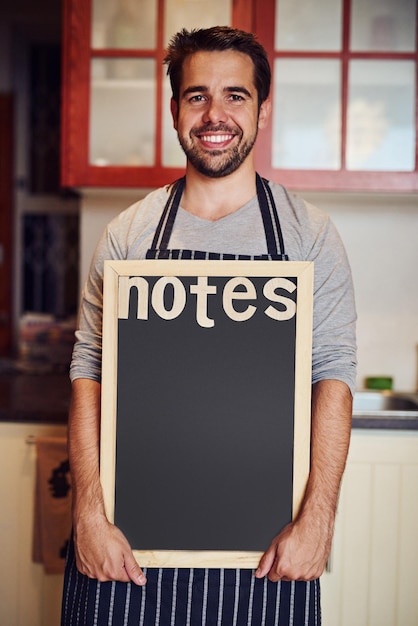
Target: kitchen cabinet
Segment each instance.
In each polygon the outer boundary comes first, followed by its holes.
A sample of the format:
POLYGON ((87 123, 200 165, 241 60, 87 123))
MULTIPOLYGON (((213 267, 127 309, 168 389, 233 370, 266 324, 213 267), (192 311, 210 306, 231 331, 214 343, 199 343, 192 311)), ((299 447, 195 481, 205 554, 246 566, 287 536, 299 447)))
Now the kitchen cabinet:
POLYGON ((64 0, 63 65, 62 132, 62 185, 69 186, 157 187, 184 174, 185 161, 173 129, 169 106, 171 92, 163 63, 164 51, 171 36, 181 28, 206 27, 218 24, 228 24, 248 30, 252 29, 252 0, 214 0, 210 3, 198 0, 64 0))
POLYGON ((266 0, 255 4, 255 28, 269 55, 273 71, 272 100, 274 106, 268 133, 260 133, 257 154, 260 169, 268 178, 281 181, 291 188, 321 190, 409 191, 418 189, 416 108, 417 104, 416 74, 418 65, 417 36, 417 6, 415 0, 404 0, 401 11, 397 0, 389 0, 383 3, 358 0, 320 0, 314 3, 291 0, 266 0))
POLYGON ((334 539, 328 571, 322 576, 323 623, 338 626, 414 626, 418 623, 418 574, 416 566, 418 559, 418 431, 353 430, 351 445, 341 492, 334 539))
POLYGON ((202 27, 222 23, 253 31, 267 49, 273 70, 272 100, 273 110, 269 127, 259 134, 256 152, 256 166, 264 175, 297 190, 417 191, 418 184, 416 107, 418 54, 416 30, 417 17, 415 0, 405 0, 400 8, 396 0, 379 3, 365 3, 360 0, 322 0, 314 4, 290 0, 218 0, 209 3, 198 0, 64 0, 62 132, 62 182, 64 186, 89 187, 157 187, 183 174, 185 161, 173 129, 169 108, 170 88, 163 66, 164 50, 171 35, 182 27, 202 27))

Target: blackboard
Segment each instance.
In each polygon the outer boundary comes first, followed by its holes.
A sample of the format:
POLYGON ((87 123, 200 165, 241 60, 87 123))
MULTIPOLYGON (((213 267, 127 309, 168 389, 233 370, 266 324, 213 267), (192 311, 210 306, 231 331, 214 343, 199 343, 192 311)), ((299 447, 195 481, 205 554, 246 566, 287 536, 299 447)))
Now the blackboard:
POLYGON ((101 463, 101 474, 108 516, 125 533, 141 566, 185 566, 254 567, 274 536, 295 516, 303 494, 309 470, 312 308, 313 264, 300 262, 226 261, 109 261, 105 262, 104 295, 101 463))

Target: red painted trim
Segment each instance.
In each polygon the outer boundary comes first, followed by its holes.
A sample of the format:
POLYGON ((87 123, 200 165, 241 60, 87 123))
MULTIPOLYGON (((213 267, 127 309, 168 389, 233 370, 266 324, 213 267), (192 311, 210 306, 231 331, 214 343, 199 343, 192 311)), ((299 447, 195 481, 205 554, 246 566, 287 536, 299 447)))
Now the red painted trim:
POLYGON ((342 42, 341 77, 341 135, 340 158, 340 166, 343 171, 346 167, 347 126, 348 108, 348 91, 349 69, 350 25, 351 27, 351 0, 346 0, 343 5, 342 24, 342 42))
POLYGON ((144 50, 124 49, 91 49, 90 53, 91 57, 98 58, 155 58, 155 49, 144 50))
POLYGON ((91 16, 89 3, 82 0, 64 0, 64 18, 63 57, 64 70, 62 90, 62 99, 63 103, 62 112, 62 160, 61 181, 64 186, 77 186, 80 179, 86 177, 88 158, 88 135, 90 68, 90 30, 91 16))
POLYGON ((231 23, 237 28, 247 31, 252 32, 254 29, 254 0, 231 0, 232 6, 231 23))
MULTIPOLYGON (((162 167, 162 150, 163 134, 162 130, 163 124, 163 108, 162 104, 163 96, 163 60, 165 55, 164 46, 165 7, 165 0, 158 0, 157 9, 157 41, 156 58, 156 99, 155 144, 155 163, 157 167, 162 167)), ((168 102, 164 104, 168 107, 168 102)))
POLYGON ((159 166, 142 167, 124 166, 112 166, 100 167, 91 165, 83 176, 78 179, 77 187, 97 187, 110 188, 114 187, 131 188, 141 187, 148 188, 160 187, 184 175, 184 169, 178 168, 170 168, 159 166))
POLYGON ((260 172, 269 179, 281 183, 291 189, 298 190, 350 191, 397 192, 416 192, 418 188, 418 172, 376 172, 312 170, 294 170, 274 169, 270 167, 266 169, 260 168, 260 172))

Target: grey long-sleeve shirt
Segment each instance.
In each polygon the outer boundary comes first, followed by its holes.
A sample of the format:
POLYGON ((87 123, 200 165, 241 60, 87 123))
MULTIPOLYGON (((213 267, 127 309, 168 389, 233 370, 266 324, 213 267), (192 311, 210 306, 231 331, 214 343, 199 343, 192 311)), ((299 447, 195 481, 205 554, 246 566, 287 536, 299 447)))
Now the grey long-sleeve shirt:
MULTIPOLYGON (((278 184, 270 183, 274 195, 289 261, 314 261, 314 296, 312 378, 313 383, 326 379, 336 379, 345 382, 354 394, 356 369, 355 308, 352 280, 348 260, 341 240, 331 220, 325 213, 288 192, 278 184)), ((101 382, 102 296, 104 260, 144 259, 150 246, 163 209, 168 198, 168 192, 166 187, 156 190, 118 215, 106 228, 97 246, 83 293, 80 310, 79 322, 70 373, 71 379, 88 378, 101 382)), ((169 246, 175 249, 189 249, 224 253, 258 255, 267 253, 265 234, 257 199, 255 197, 240 209, 216 221, 210 221, 199 218, 179 208, 169 246)))

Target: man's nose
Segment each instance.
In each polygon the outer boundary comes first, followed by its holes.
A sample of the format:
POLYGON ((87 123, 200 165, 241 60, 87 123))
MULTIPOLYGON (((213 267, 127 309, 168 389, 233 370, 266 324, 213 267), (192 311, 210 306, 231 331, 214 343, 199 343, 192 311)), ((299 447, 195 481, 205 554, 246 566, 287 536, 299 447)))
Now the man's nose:
POLYGON ((218 99, 212 98, 209 102, 204 114, 204 122, 209 122, 213 124, 227 121, 228 117, 224 103, 222 99, 218 99))

